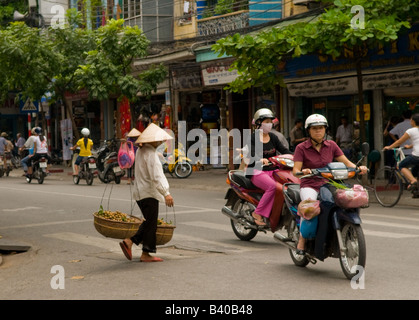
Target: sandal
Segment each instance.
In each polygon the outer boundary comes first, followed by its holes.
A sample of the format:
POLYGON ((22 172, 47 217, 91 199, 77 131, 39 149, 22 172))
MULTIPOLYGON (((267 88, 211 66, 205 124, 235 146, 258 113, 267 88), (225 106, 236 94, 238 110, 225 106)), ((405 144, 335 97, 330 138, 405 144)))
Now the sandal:
POLYGON ((410 183, 407 188, 408 191, 413 191, 411 190, 417 189, 417 182, 412 182, 414 183, 410 183))
POLYGON ((252 216, 256 225, 261 226, 266 226, 266 224, 263 220, 263 219, 260 215, 260 218, 258 217, 253 213, 252 212, 252 216))
POLYGON ((128 245, 127 245, 125 241, 123 241, 119 243, 120 246, 125 256, 128 260, 132 260, 132 252, 128 245))

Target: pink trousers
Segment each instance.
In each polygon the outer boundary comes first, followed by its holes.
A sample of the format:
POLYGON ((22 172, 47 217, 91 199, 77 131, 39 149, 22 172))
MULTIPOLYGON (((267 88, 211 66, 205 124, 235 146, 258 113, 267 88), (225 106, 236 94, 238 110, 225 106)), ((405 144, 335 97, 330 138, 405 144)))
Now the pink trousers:
POLYGON ((277 183, 273 177, 274 173, 279 170, 268 171, 264 171, 254 170, 254 174, 251 179, 252 183, 259 188, 265 191, 255 211, 255 213, 265 217, 268 219, 271 213, 274 201, 276 190, 277 183))

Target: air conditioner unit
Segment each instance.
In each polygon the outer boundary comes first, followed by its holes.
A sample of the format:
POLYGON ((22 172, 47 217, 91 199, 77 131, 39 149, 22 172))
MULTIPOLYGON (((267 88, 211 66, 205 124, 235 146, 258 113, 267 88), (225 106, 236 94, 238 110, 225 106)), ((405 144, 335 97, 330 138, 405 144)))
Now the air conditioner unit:
POLYGON ((25 19, 25 15, 15 10, 13 16, 13 20, 16 21, 21 21, 25 19))

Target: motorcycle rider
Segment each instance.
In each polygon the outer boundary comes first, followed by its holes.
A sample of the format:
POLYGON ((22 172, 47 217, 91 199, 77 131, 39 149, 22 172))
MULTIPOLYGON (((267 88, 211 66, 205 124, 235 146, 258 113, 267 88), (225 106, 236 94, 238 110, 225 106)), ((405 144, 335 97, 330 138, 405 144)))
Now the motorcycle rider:
POLYGON ((246 172, 246 177, 250 178, 252 183, 259 188, 265 191, 256 209, 252 214, 255 221, 256 225, 262 226, 266 225, 262 217, 269 218, 273 207, 276 191, 279 185, 274 179, 274 173, 279 170, 275 167, 269 167, 269 158, 275 156, 278 152, 281 154, 292 154, 279 140, 277 136, 273 133, 271 131, 273 123, 272 122, 275 117, 272 111, 267 108, 261 108, 254 113, 254 120, 256 129, 261 129, 252 134, 247 147, 250 152, 250 155, 253 160, 251 163, 249 158, 245 156, 245 161, 247 165, 246 172), (256 142, 263 142, 263 155, 255 155, 256 142), (258 166, 259 169, 256 169, 256 164, 265 166, 263 167, 258 166))
MULTIPOLYGON (((42 134, 42 129, 38 127, 34 130, 37 135, 34 139, 34 146, 33 155, 29 157, 28 175, 32 175, 32 163, 36 161, 40 158, 43 157, 47 158, 48 164, 51 164, 51 159, 49 155, 48 154, 48 148, 47 141, 46 137, 42 134)), ((48 168, 46 171, 48 175, 49 173, 48 168)))
MULTIPOLYGON (((334 141, 325 139, 328 122, 324 116, 319 114, 312 114, 305 120, 305 126, 309 139, 297 146, 294 153, 294 162, 293 173, 295 176, 300 172, 307 175, 312 173, 311 169, 321 168, 334 161, 338 161, 343 163, 349 168, 356 168, 356 165, 347 159, 343 152, 334 141)), ((300 192, 301 201, 309 199, 313 200, 317 200, 319 192, 321 186, 328 182, 326 179, 314 177, 310 178, 301 179, 300 192)), ((305 240, 300 233, 299 241, 297 247, 297 254, 305 255, 305 240)), ((361 174, 367 173, 367 167, 360 165, 361 174)))
POLYGON ((84 158, 92 155, 93 141, 89 138, 87 137, 90 135, 90 131, 88 128, 84 128, 80 131, 84 138, 79 139, 76 144, 72 147, 70 147, 71 150, 75 150, 78 146, 80 149, 80 151, 74 165, 74 170, 73 174, 74 176, 78 176, 79 172, 79 166, 82 161, 84 158))

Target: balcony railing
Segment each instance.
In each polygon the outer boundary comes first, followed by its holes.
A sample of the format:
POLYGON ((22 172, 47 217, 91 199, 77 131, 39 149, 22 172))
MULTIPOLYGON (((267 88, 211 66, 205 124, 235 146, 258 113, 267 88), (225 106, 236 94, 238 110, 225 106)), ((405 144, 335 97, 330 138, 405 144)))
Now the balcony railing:
POLYGON ((249 26, 249 10, 242 10, 220 16, 215 16, 198 20, 197 23, 197 36, 205 36, 214 35, 222 33, 241 29, 249 26))

